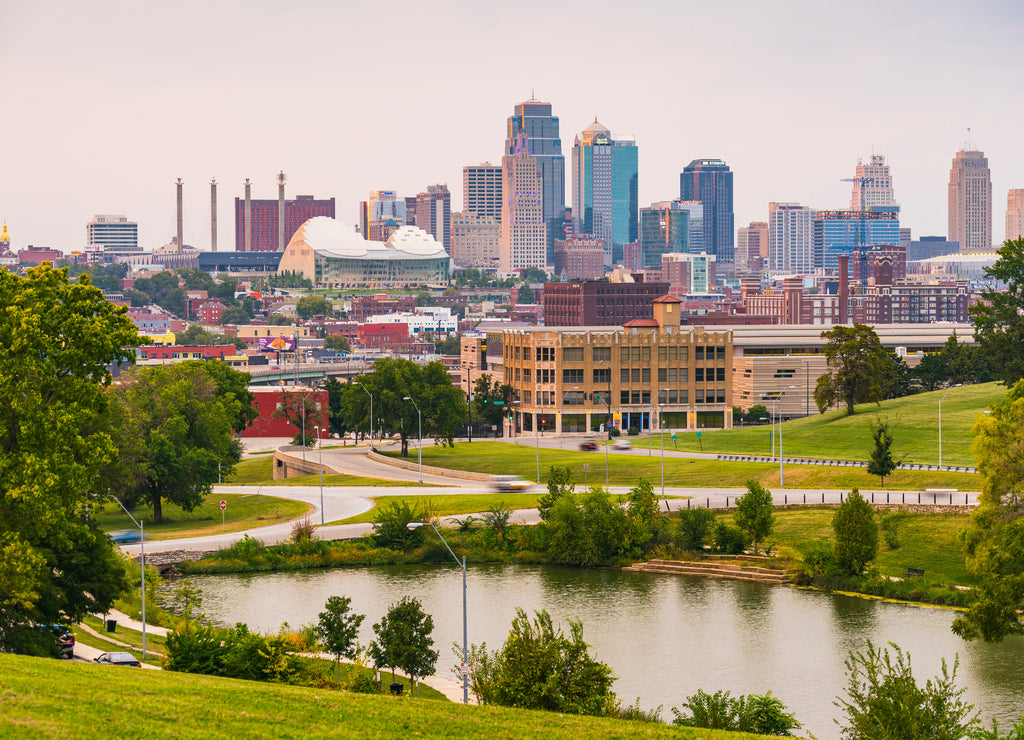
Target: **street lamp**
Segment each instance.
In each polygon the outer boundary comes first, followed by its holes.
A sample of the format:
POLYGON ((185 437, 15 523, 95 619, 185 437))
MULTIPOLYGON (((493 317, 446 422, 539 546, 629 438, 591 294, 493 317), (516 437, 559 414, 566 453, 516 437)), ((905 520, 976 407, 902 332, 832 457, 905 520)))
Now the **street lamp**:
POLYGON ((660 397, 661 393, 666 393, 666 403, 667 401, 669 388, 659 389, 657 396, 658 400, 658 425, 661 444, 661 471, 662 497, 666 504, 666 509, 668 509, 667 501, 665 498, 665 470, 664 465, 665 461, 664 452, 664 435, 662 425, 660 419, 660 405, 661 407, 660 397))
POLYGON ((938 406, 938 437, 939 459, 939 467, 942 468, 942 422, 941 411, 942 403, 953 388, 959 387, 963 384, 955 384, 947 389, 945 393, 940 400, 938 406))
POLYGON ((314 425, 318 442, 318 461, 320 485, 321 522, 322 526, 325 522, 324 513, 323 482, 322 451, 322 440, 320 434, 320 428, 318 425, 314 425))
MULTIPOLYGON (((463 659, 461 670, 463 677, 464 703, 468 705, 468 630, 466 596, 466 559, 464 555, 460 561, 446 541, 432 522, 426 522, 435 531, 457 563, 461 565, 463 576, 463 620, 464 644, 463 659)), ((424 526, 424 523, 418 522, 412 522, 407 524, 407 528, 411 530, 424 526)))
POLYGON ((144 537, 144 530, 142 520, 137 521, 123 504, 117 497, 113 496, 112 497, 140 530, 140 551, 141 573, 141 604, 142 638, 142 656, 145 661, 147 656, 146 629, 146 599, 144 537))
POLYGON ((607 369, 608 375, 608 389, 606 401, 607 405, 606 428, 607 432, 606 453, 606 486, 609 485, 609 448, 611 444, 612 436, 611 430, 612 426, 611 395, 612 369, 610 363, 603 361, 599 361, 595 364, 602 365, 607 369))
POLYGON ((423 481, 422 474, 422 432, 421 413, 415 401, 409 396, 405 396, 403 400, 409 401, 413 404, 418 416, 418 452, 419 474, 419 482, 422 486, 423 481))
MULTIPOLYGON (((780 487, 784 487, 784 462, 782 432, 782 427, 781 414, 778 418, 779 432, 778 436, 779 440, 780 483, 780 487)), ((763 394, 761 398, 767 398, 772 401, 773 406, 773 416, 776 411, 776 400, 780 400, 787 390, 797 387, 792 385, 785 388, 773 397, 763 394)))
POLYGON ((373 415, 373 396, 367 389, 367 388, 357 381, 352 380, 352 382, 366 392, 370 399, 370 415, 369 419, 370 435, 370 451, 373 452, 373 429, 372 425, 373 415))

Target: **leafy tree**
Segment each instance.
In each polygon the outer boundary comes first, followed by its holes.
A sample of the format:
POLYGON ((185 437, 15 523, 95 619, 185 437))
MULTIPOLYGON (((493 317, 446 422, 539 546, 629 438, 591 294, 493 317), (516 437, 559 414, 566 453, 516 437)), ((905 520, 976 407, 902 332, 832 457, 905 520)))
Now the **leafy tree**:
POLYGON ((969 568, 981 576, 981 586, 976 591, 976 599, 968 611, 954 621, 953 631, 966 639, 980 637, 987 641, 999 641, 1008 635, 1024 634, 1024 624, 1018 611, 1024 608, 1024 459, 1019 452, 1024 446, 1024 379, 1014 384, 1003 399, 990 407, 990 414, 980 416, 973 429, 974 437, 972 448, 982 480, 982 493, 969 525, 963 534, 969 568))
POLYGON ((845 662, 847 677, 847 695, 833 702, 845 714, 846 724, 842 726, 842 737, 852 740, 863 738, 876 738, 880 740, 959 740, 967 735, 976 724, 977 715, 972 713, 973 707, 962 700, 964 689, 957 689, 955 680, 959 662, 955 661, 951 673, 943 659, 940 675, 928 680, 923 688, 918 685, 913 675, 909 656, 890 642, 895 658, 885 649, 880 650, 869 642, 866 652, 853 652, 845 662))
POLYGON ((304 296, 298 300, 296 307, 296 311, 299 317, 304 320, 308 320, 315 316, 329 316, 332 310, 331 305, 323 296, 313 295, 315 296, 304 296))
POLYGON ((436 302, 432 295, 427 291, 421 291, 416 294, 414 300, 415 306, 420 307, 436 305, 436 302))
POLYGON ((755 404, 748 409, 747 416, 747 421, 751 423, 758 423, 762 420, 770 419, 770 413, 765 405, 761 404, 755 404))
POLYGON ((771 493, 757 482, 750 479, 747 484, 747 493, 737 499, 735 519, 736 524, 753 543, 755 556, 758 551, 758 541, 770 535, 774 527, 775 519, 773 515, 773 502, 771 493))
POLYGON ((884 478, 895 470, 899 464, 893 457, 891 449, 894 440, 891 423, 880 419, 870 427, 875 446, 871 451, 867 469, 868 474, 880 476, 880 485, 884 487, 884 478))
POLYGON ((274 419, 283 419, 292 425, 298 430, 292 440, 292 445, 300 445, 304 443, 308 448, 316 445, 317 437, 316 427, 324 428, 325 417, 330 414, 325 414, 323 409, 318 409, 318 403, 315 392, 292 391, 281 389, 281 399, 272 415, 274 419))
POLYGON ((536 266, 532 266, 524 269, 521 273, 523 280, 527 282, 544 282, 548 279, 548 275, 544 269, 536 266))
POLYGON ((292 318, 282 313, 273 313, 268 320, 269 325, 276 326, 294 326, 297 322, 292 318))
POLYGON ((588 645, 583 638, 582 621, 569 619, 570 636, 554 627, 550 614, 545 610, 537 611, 532 622, 523 609, 517 608, 509 633, 501 648, 493 653, 488 653, 485 645, 472 647, 469 665, 471 686, 480 703, 584 715, 609 715, 619 703, 611 689, 615 677, 610 667, 591 656, 588 645))
POLYGON ((613 502, 609 493, 599 486, 593 486, 584 494, 566 494, 559 497, 552 506, 546 526, 550 536, 548 548, 549 556, 556 562, 563 564, 589 567, 609 562, 615 558, 628 554, 633 543, 627 535, 629 531, 629 523, 625 512, 613 502))
POLYGON ((855 404, 879 401, 884 395, 883 379, 891 363, 877 335, 870 326, 855 323, 852 327, 839 326, 821 333, 821 337, 827 340, 824 349, 829 371, 819 378, 814 393, 815 400, 821 414, 831 406, 838 403, 845 404, 848 416, 853 414, 855 404))
POLYGON ((342 404, 346 388, 337 378, 331 377, 326 380, 323 387, 328 393, 328 425, 330 433, 340 435, 344 434, 347 430, 342 412, 342 404))
POLYGON ((149 278, 139 278, 134 281, 134 289, 145 293, 150 296, 151 300, 157 304, 167 312, 177 316, 183 316, 185 305, 185 292, 179 286, 179 279, 176 273, 168 271, 162 271, 149 278))
POLYGON ((533 291, 527 283, 524 283, 519 286, 517 294, 517 304, 533 304, 537 301, 533 291))
POLYGON ((187 346, 232 344, 238 349, 245 349, 247 345, 244 340, 236 337, 227 337, 222 334, 217 334, 207 330, 198 324, 191 324, 185 331, 175 334, 175 340, 177 344, 187 346))
POLYGON ((914 392, 914 377, 911 370, 903 358, 897 355, 886 353, 882 368, 880 381, 883 399, 891 399, 904 397, 914 392))
POLYGON ((242 306, 227 306, 221 313, 221 323, 224 325, 247 325, 252 316, 246 312, 242 306))
POLYGON ((913 376, 925 391, 933 391, 948 381, 949 373, 946 361, 940 353, 925 354, 920 363, 913 369, 913 376))
POLYGON ((152 507, 154 521, 162 521, 162 502, 166 500, 189 512, 201 503, 221 474, 229 474, 241 456, 241 443, 233 433, 250 406, 239 400, 234 392, 221 393, 218 381, 226 382, 230 372, 243 375, 223 364, 187 361, 165 366, 141 367, 121 375, 120 384, 110 391, 115 423, 114 429, 120 453, 115 471, 128 506, 148 502, 152 507))
POLYGON ((461 351, 461 334, 454 333, 449 335, 443 339, 436 341, 435 348, 437 353, 443 355, 459 355, 461 351))
POLYGON ((832 521, 832 526, 835 536, 834 550, 837 561, 848 573, 858 576, 877 555, 879 544, 878 526, 871 506, 859 493, 858 489, 853 489, 837 509, 832 521))
POLYGON ((562 467, 550 466, 547 484, 548 493, 541 496, 538 500, 538 509, 541 520, 546 522, 549 517, 551 509, 555 502, 563 495, 572 495, 575 491, 575 484, 572 479, 572 473, 570 467, 562 467))
POLYGON ((320 612, 315 632, 329 654, 334 654, 340 680, 340 661, 342 657, 351 658, 355 657, 358 647, 356 641, 359 628, 366 616, 352 613, 350 609, 351 599, 343 596, 330 596, 325 604, 324 611, 320 612))
POLYGON ((504 417, 510 407, 513 396, 513 389, 511 385, 503 384, 496 380, 492 380, 490 373, 479 376, 474 386, 473 395, 473 407, 474 417, 481 421, 479 422, 502 429, 504 417))
POLYGON ((347 338, 341 335, 330 335, 325 337, 323 346, 325 350, 333 350, 341 352, 351 352, 351 347, 347 338))
POLYGON ((688 551, 701 552, 710 534, 715 523, 715 518, 713 513, 707 509, 698 508, 680 510, 676 542, 679 546, 688 551))
POLYGON ((1009 387, 1024 377, 1024 237, 1014 240, 1007 240, 999 251, 999 257, 991 267, 984 268, 986 275, 1005 284, 1005 289, 986 288, 981 291, 981 300, 969 308, 974 327, 975 339, 994 370, 995 376, 1009 387))
POLYGON ((0 271, 0 403, 5 421, 0 427, 0 591, 0 651, 44 654, 53 647, 42 643, 34 624, 74 623, 90 612, 105 612, 126 585, 125 570, 109 540, 85 515, 97 491, 107 491, 105 469, 118 453, 109 432, 109 366, 130 361, 134 352, 123 349, 141 343, 135 328, 125 315, 125 309, 108 302, 85 274, 72 284, 65 269, 54 270, 46 264, 28 270, 25 277, 0 271))
POLYGON ((414 687, 417 678, 432 674, 438 657, 438 652, 432 649, 433 618, 423 611, 419 600, 411 597, 403 597, 402 601, 392 605, 379 623, 372 625, 377 639, 370 644, 368 652, 376 666, 391 668, 393 681, 395 668, 400 669, 408 676, 414 687))

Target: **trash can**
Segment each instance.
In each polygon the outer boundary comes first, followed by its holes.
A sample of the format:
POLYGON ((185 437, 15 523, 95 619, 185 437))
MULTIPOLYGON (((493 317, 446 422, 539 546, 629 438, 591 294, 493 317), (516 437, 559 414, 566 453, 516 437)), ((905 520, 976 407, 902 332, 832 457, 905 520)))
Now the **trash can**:
POLYGON ((117 621, 113 619, 106 619, 106 631, 109 633, 114 633, 116 630, 117 621))
POLYGON ((402 695, 403 691, 404 683, 390 683, 390 693, 393 695, 402 695))

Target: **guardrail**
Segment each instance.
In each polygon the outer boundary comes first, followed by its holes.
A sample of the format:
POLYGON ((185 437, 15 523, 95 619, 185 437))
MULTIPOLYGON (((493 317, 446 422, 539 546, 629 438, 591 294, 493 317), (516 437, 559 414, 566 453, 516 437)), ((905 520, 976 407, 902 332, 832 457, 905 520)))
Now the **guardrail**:
MULTIPOLYGON (((802 458, 787 457, 782 461, 787 464, 845 467, 857 467, 866 468, 869 463, 862 461, 855 461, 828 459, 802 458)), ((912 470, 977 473, 977 468, 966 466, 944 466, 907 463, 898 465, 897 469, 912 470)), ((779 463, 779 458, 775 456, 731 455, 717 454, 716 459, 720 461, 752 462, 779 463)))

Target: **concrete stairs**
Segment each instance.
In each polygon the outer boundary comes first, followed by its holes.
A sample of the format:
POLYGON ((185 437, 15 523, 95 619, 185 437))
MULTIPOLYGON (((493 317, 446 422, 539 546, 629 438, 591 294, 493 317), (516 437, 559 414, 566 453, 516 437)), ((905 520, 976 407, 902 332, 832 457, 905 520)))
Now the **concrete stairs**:
POLYGON ((673 561, 656 559, 642 563, 637 563, 622 570, 664 574, 691 575, 775 584, 785 584, 789 582, 788 576, 784 571, 752 566, 739 565, 733 562, 711 561, 673 561))

